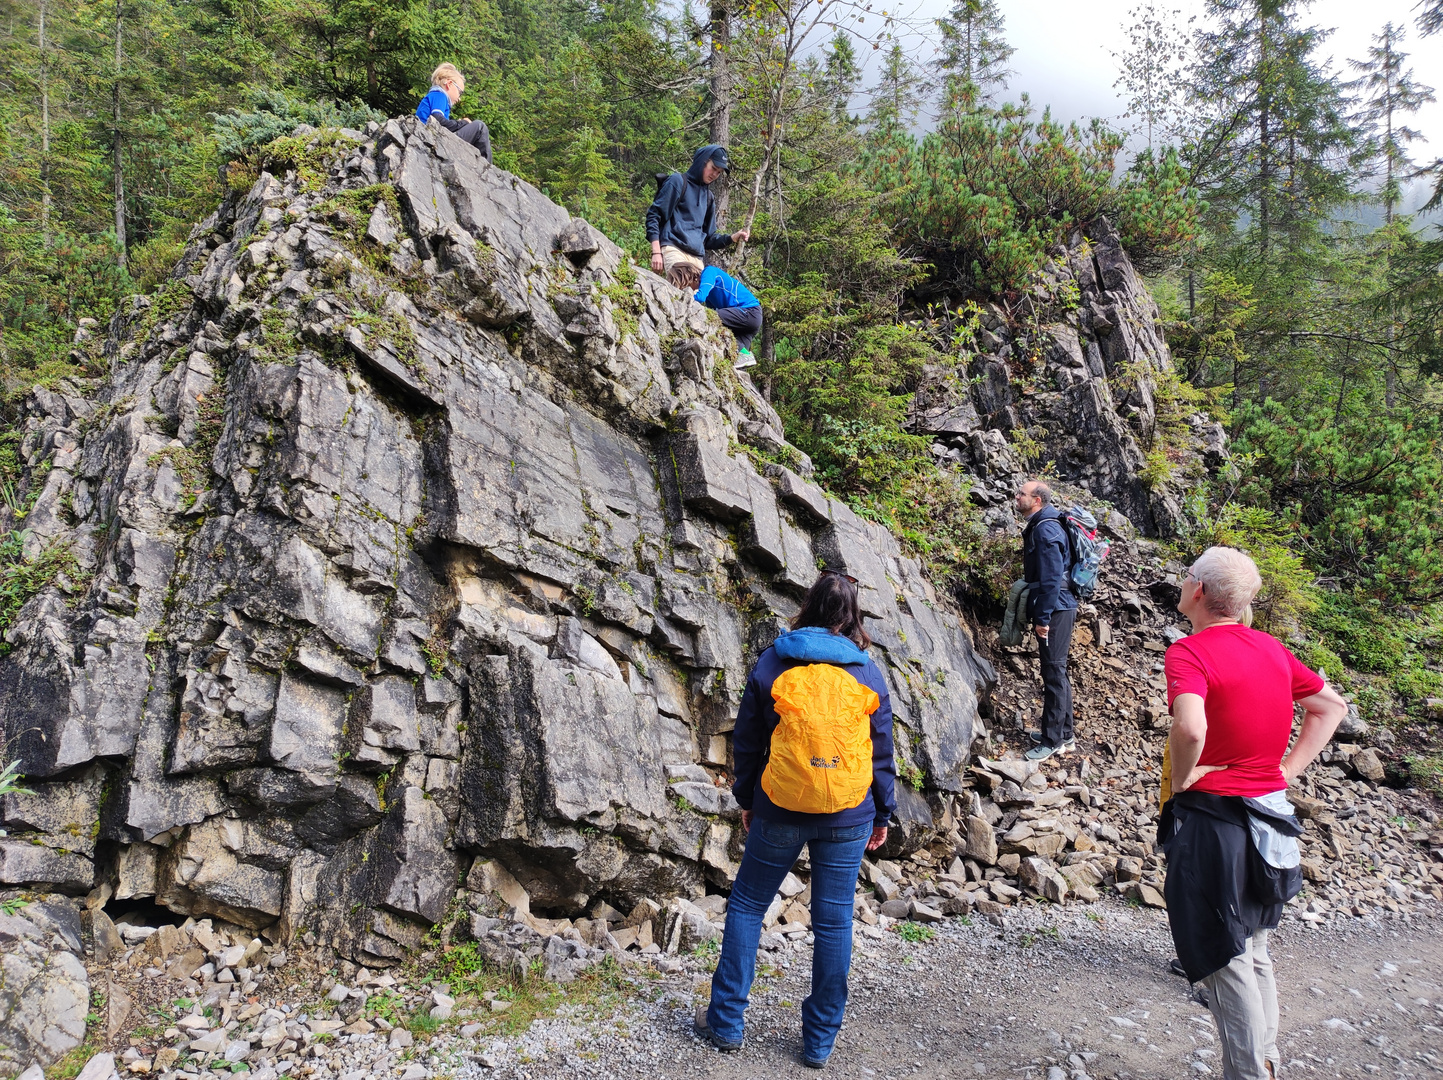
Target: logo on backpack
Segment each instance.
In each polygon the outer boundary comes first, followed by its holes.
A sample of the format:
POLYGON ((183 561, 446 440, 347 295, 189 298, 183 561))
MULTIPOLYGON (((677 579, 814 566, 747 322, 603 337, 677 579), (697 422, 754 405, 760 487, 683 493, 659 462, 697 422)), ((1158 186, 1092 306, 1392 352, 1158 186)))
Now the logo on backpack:
POLYGON ((1069 542, 1071 557, 1068 577, 1070 589, 1081 599, 1089 599, 1095 591, 1100 568, 1110 551, 1110 542, 1099 534, 1097 520, 1088 510, 1079 506, 1072 506, 1063 515, 1064 526, 1069 542))
POLYGON ((761 779, 762 788, 774 805, 793 811, 818 814, 832 813, 859 805, 873 782, 873 770, 870 716, 880 707, 880 696, 841 667, 823 662, 789 668, 774 681, 771 692, 780 722, 772 734, 769 759, 761 779))

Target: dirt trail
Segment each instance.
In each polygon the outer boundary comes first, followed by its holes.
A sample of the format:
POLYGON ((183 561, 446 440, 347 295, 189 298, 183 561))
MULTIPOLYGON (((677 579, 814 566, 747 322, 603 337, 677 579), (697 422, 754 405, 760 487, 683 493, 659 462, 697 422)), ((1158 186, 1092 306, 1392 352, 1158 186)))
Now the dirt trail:
MULTIPOLYGON (((859 945, 848 1020, 825 1076, 867 1078, 978 1077, 1044 1080, 1221 1076, 1212 1020, 1181 979, 1166 970, 1172 951, 1164 914, 1112 902, 1081 909, 1023 909, 1009 914, 1001 928, 986 920, 944 924, 929 943, 907 944, 893 934, 859 945)), ((1287 1075, 1326 1077, 1423 1077, 1443 1075, 1443 924, 1436 909, 1407 919, 1352 921, 1318 929, 1289 918, 1273 938, 1283 1008, 1280 1047, 1287 1075)), ((608 1020, 543 1022, 504 1049, 495 1068, 472 1067, 477 1077, 648 1077, 753 1080, 820 1075, 799 1065, 799 1005, 806 993, 809 952, 794 957, 791 969, 757 980, 744 1051, 721 1056, 689 1034, 692 1006, 707 995, 706 979, 695 977, 691 988, 670 979, 652 1002, 634 1004, 608 1020)))

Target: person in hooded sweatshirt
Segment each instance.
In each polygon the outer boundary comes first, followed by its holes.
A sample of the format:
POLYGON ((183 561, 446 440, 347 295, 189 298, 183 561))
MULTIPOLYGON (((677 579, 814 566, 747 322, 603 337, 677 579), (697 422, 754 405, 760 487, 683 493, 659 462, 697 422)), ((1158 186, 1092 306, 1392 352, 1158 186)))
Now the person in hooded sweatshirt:
POLYGON ((744 1018, 764 916, 804 846, 809 849, 813 951, 811 992, 802 1005, 802 1064, 819 1069, 826 1065, 844 1017, 851 958, 854 890, 864 851, 882 847, 896 802, 891 705, 882 672, 865 651, 871 644, 860 614, 855 577, 825 569, 806 595, 791 628, 762 653, 747 682, 733 732, 736 795, 747 836, 743 858, 728 903, 724 933, 709 1004, 696 1010, 695 1033, 722 1051, 738 1051, 743 1044, 744 1018))
POLYGON ((645 218, 646 235, 651 247, 651 269, 658 274, 664 274, 681 264, 691 265, 700 273, 704 267, 705 251, 729 247, 733 242, 749 240, 751 234, 745 229, 728 235, 715 232, 715 203, 709 185, 730 169, 726 148, 711 143, 696 151, 691 166, 685 174, 674 172, 661 184, 645 218))

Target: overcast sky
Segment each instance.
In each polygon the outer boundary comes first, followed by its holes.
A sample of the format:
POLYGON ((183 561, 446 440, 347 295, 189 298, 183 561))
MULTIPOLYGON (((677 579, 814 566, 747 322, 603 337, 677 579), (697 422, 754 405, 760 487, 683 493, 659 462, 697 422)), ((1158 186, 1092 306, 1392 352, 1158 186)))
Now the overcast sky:
MULTIPOLYGON (((998 0, 1006 22, 1005 37, 1017 50, 1009 65, 1015 71, 1006 94, 1013 97, 1025 90, 1037 106, 1051 105, 1056 118, 1117 117, 1126 109, 1112 85, 1118 76, 1117 64, 1111 54, 1126 43, 1123 31, 1138 0, 998 0)), ((1420 39, 1414 21, 1416 0, 1316 0, 1306 8, 1306 18, 1313 24, 1335 29, 1322 50, 1348 79, 1354 77, 1346 62, 1350 58, 1363 59, 1373 36, 1390 20, 1407 29, 1406 50, 1417 80, 1436 88, 1443 99, 1443 34, 1420 39)), ((1409 123, 1431 141, 1411 144, 1414 160, 1429 161, 1443 156, 1443 103, 1426 105, 1409 123)), ((911 0, 901 11, 914 11, 922 24, 949 11, 951 0, 911 0)), ((1203 0, 1172 0, 1171 6, 1185 16, 1202 13, 1203 0)), ((927 59, 933 47, 925 41, 906 43, 917 58, 927 59)))

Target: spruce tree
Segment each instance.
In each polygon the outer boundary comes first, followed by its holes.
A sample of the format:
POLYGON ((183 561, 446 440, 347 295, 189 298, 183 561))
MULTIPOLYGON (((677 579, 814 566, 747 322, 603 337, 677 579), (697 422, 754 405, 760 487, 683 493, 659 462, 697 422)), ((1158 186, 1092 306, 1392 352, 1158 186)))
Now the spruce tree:
POLYGON ((1443 31, 1443 0, 1423 0, 1419 5, 1420 13, 1417 20, 1420 32, 1425 36, 1443 31))
POLYGON ((899 43, 894 42, 886 55, 883 69, 876 86, 871 92, 872 104, 867 116, 867 124, 875 133, 898 128, 906 129, 914 122, 922 103, 924 80, 917 67, 904 51, 899 43))
POLYGON ((1434 101, 1433 89, 1415 81, 1412 70, 1404 67, 1408 54, 1399 49, 1406 33, 1389 21, 1380 34, 1375 35, 1366 60, 1349 62, 1360 77, 1347 85, 1361 93, 1362 105, 1357 117, 1371 129, 1374 138, 1369 146, 1374 163, 1381 168, 1384 181, 1379 196, 1385 208, 1386 223, 1391 224, 1401 193, 1399 181, 1413 166, 1405 146, 1422 138, 1422 133, 1401 123, 1401 118, 1434 101))
POLYGON ((1005 22, 996 0, 954 0, 949 14, 935 21, 941 36, 939 54, 930 65, 940 78, 943 112, 955 108, 961 97, 961 88, 970 83, 978 89, 977 103, 986 103, 1001 89, 1006 87, 1008 78, 1013 73, 1005 66, 1015 50, 1003 37, 1005 22))
POLYGON ((1242 217, 1251 221, 1254 251, 1265 261, 1280 238, 1294 251, 1303 234, 1319 223, 1319 213, 1349 198, 1352 180, 1348 156, 1357 141, 1337 79, 1317 61, 1314 54, 1330 32, 1300 23, 1297 0, 1209 0, 1210 25, 1196 32, 1188 89, 1200 111, 1198 133, 1184 150, 1193 178, 1208 199, 1216 227, 1228 229, 1242 217))

